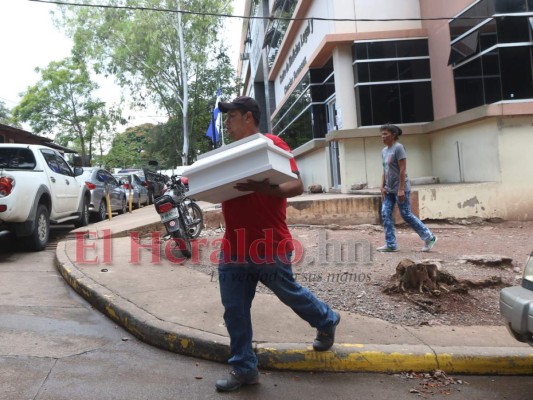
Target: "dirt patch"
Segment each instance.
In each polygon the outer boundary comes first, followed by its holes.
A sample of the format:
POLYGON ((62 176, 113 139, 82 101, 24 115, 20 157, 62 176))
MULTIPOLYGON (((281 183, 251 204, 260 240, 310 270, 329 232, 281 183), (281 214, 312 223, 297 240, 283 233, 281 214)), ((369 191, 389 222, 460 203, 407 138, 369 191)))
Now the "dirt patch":
MULTIPOLYGON (((525 261, 532 250, 533 222, 519 222, 455 221, 458 223, 429 223, 429 227, 438 238, 438 242, 430 253, 420 252, 423 243, 408 226, 398 226, 397 231, 399 249, 398 253, 380 253, 374 250, 385 242, 382 226, 372 225, 359 225, 348 227, 291 226, 291 231, 294 238, 300 245, 295 254, 293 269, 296 279, 335 309, 372 316, 394 323, 406 325, 503 325, 499 312, 499 290, 503 287, 519 284, 525 261), (501 287, 472 288, 466 293, 451 292, 435 296, 429 293, 408 292, 409 300, 404 293, 387 294, 382 291, 389 284, 399 262, 406 258, 418 262, 428 259, 439 262, 443 270, 458 277, 476 282, 493 277, 501 279, 503 283, 501 287), (468 257, 477 255, 498 256, 512 259, 500 266, 493 263, 482 264, 468 261, 468 257), (432 307, 423 307, 425 303, 432 307)), ((213 255, 213 249, 204 248, 201 263, 188 263, 189 267, 210 274, 214 272, 214 265, 205 258, 213 255)), ((201 234, 210 242, 221 235, 221 230, 207 230, 201 234)), ((268 293, 268 289, 260 285, 258 291, 268 293)))

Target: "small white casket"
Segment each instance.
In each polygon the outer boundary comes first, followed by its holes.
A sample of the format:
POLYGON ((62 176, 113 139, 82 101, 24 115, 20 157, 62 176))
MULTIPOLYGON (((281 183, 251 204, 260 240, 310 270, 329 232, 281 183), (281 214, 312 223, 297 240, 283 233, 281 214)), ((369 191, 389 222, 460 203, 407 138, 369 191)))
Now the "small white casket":
POLYGON ((233 189, 236 183, 248 180, 261 181, 268 178, 271 184, 279 184, 298 178, 291 170, 290 159, 294 156, 289 152, 284 150, 275 145, 272 140, 261 134, 256 134, 204 154, 183 173, 189 179, 189 189, 187 196, 195 199, 213 203, 218 203, 250 193, 233 189))

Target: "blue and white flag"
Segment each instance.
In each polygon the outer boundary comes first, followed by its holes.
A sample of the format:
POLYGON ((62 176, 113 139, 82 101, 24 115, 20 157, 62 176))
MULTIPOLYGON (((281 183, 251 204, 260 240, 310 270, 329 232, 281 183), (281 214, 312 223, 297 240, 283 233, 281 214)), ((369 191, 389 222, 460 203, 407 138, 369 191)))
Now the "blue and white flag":
POLYGON ((205 135, 210 138, 214 144, 218 143, 220 138, 220 134, 219 130, 221 119, 221 113, 218 107, 218 104, 221 100, 221 92, 220 87, 217 91, 217 96, 213 113, 213 117, 210 122, 209 127, 205 135), (212 125, 214 120, 214 126, 212 125))

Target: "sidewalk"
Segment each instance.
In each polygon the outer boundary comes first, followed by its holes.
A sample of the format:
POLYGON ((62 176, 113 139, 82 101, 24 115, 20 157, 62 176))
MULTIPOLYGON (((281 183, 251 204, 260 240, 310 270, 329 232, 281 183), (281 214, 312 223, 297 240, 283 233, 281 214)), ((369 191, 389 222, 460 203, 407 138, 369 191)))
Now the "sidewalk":
MULTIPOLYGON (((188 266, 189 261, 183 264, 170 263, 163 255, 158 263, 154 263, 149 249, 134 249, 128 233, 133 231, 150 232, 158 229, 159 218, 153 207, 149 206, 125 215, 75 230, 95 232, 90 239, 69 240, 59 243, 56 252, 56 264, 59 271, 72 288, 96 308, 137 337, 149 344, 178 353, 215 361, 225 362, 229 355, 229 339, 223 322, 218 285, 213 277, 197 271, 188 266), (105 232, 110 232, 113 239, 104 239, 105 232), (139 264, 131 263, 138 253, 139 264)), ((388 372, 442 370, 448 373, 475 374, 533 374, 533 348, 515 341, 503 326, 435 326, 411 327, 392 324, 379 319, 343 312, 334 347, 329 351, 321 353, 313 351, 311 344, 315 334, 314 330, 274 296, 257 293, 253 307, 254 339, 261 369, 319 371, 388 372)), ((212 268, 216 279, 216 267, 212 268)))

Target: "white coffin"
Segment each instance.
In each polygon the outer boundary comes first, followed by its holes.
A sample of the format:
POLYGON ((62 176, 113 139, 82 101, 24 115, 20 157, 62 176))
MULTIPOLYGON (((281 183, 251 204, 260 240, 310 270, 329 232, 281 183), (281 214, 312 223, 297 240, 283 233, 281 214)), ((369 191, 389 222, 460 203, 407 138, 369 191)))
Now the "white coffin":
POLYGON ((189 191, 187 195, 192 198, 212 203, 218 203, 250 193, 234 190, 234 185, 239 182, 244 182, 249 179, 259 181, 269 178, 271 184, 280 184, 297 178, 296 174, 292 173, 290 163, 292 154, 274 145, 273 141, 261 134, 256 134, 204 154, 183 173, 189 179, 189 191))

